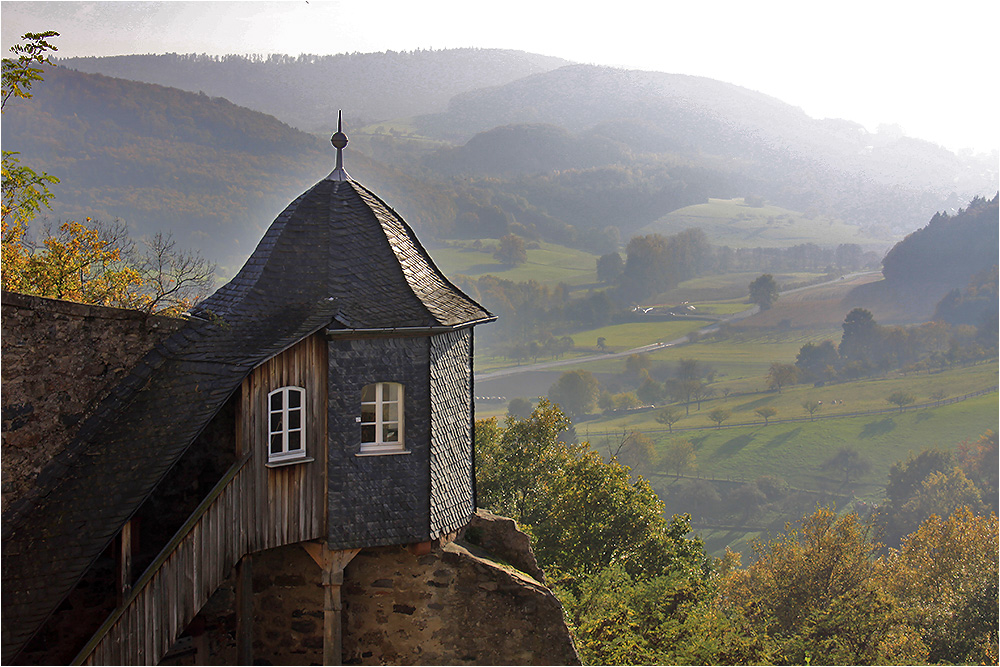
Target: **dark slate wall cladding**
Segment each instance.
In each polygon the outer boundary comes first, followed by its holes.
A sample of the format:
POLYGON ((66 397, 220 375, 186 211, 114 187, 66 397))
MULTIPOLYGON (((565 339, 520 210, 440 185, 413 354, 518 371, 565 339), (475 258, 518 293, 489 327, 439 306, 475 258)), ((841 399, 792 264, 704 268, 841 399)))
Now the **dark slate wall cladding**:
POLYGON ((430 500, 430 529, 432 539, 451 532, 465 525, 474 513, 471 407, 471 327, 462 330, 434 336, 431 340, 431 372, 430 383, 432 411, 431 416, 430 500))
POLYGON ((420 542, 429 540, 429 452, 430 448, 429 339, 425 337, 329 341, 329 372, 328 531, 330 548, 339 549, 420 542), (362 387, 372 382, 398 382, 404 385, 404 441, 408 454, 373 456, 355 456, 360 450, 360 428, 355 419, 360 416, 362 387))

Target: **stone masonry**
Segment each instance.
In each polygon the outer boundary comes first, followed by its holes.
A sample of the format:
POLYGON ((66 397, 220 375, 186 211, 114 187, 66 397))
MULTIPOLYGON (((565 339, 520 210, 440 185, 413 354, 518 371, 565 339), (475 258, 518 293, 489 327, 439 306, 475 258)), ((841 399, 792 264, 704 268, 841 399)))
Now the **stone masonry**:
MULTIPOLYGON (((480 512, 470 525, 474 533, 507 551, 497 557, 463 540, 423 550, 396 546, 364 549, 347 565, 342 593, 344 606, 344 664, 367 665, 397 664, 406 665, 580 665, 559 601, 537 580, 509 563, 520 563, 537 570, 524 533, 517 532, 512 521, 480 512)), ((323 593, 319 568, 298 544, 258 553, 254 557, 254 664, 321 665, 323 649, 323 593)), ((165 660, 163 665, 236 664, 233 580, 232 576, 213 596, 165 660)))
POLYGON ((89 305, 4 292, 2 296, 2 363, 3 371, 2 418, 3 445, 2 468, 3 482, 2 495, 5 511, 24 496, 45 464, 66 447, 87 413, 154 345, 184 324, 184 320, 148 315, 135 311, 89 305))

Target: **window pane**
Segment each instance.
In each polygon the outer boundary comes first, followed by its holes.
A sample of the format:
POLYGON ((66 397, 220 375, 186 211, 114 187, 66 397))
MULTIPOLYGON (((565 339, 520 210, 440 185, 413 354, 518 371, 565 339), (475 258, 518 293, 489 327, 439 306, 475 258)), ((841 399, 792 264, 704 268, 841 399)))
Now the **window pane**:
POLYGON ((398 424, 385 424, 383 427, 383 442, 392 443, 398 442, 398 424))
POLYGON ((295 409, 297 410, 288 410, 288 429, 297 429, 301 428, 301 410, 295 409))
POLYGON ((282 434, 272 434, 270 440, 270 454, 278 454, 282 452, 282 434))
POLYGON ((288 436, 288 450, 291 451, 302 450, 301 431, 289 431, 288 436))
POLYGON ((373 402, 376 400, 375 395, 375 389, 376 385, 370 384, 364 387, 362 391, 362 402, 373 402))
POLYGON ((271 395, 270 402, 270 407, 272 411, 282 409, 282 392, 279 391, 271 395))
POLYGON ((383 386, 383 400, 388 401, 394 401, 398 400, 398 385, 394 383, 384 383, 383 386))
POLYGON ((290 389, 288 393, 288 404, 289 408, 296 408, 301 406, 302 392, 297 389, 290 389))
POLYGON ((363 425, 361 428, 361 439, 362 443, 375 443, 375 425, 373 424, 371 425, 363 425))
POLYGON ((398 421, 398 403, 388 403, 383 405, 382 415, 383 421, 391 421, 393 422, 398 421))
POLYGON ((276 413, 272 413, 270 417, 270 432, 275 433, 282 431, 282 415, 281 411, 276 413))
POLYGON ((361 413, 362 423, 374 423, 376 414, 375 407, 374 403, 367 405, 362 405, 361 413))

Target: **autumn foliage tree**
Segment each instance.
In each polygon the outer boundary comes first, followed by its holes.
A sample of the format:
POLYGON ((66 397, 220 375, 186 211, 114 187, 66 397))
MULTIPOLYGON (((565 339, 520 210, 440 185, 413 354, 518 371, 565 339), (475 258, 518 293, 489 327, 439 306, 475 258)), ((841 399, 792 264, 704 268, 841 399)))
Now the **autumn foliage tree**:
MULTIPOLYGON (((170 235, 158 234, 143 242, 146 250, 138 252, 123 223, 104 224, 87 218, 85 222, 64 222, 54 231, 47 226, 31 225, 54 196, 47 187, 59 182, 56 177, 35 171, 20 163, 15 152, 4 151, 2 169, 2 219, 0 233, 3 289, 39 296, 177 315, 185 311, 210 290, 216 267, 196 254, 179 250, 170 235)), ((22 35, 23 42, 10 48, 17 57, 2 60, 3 106, 12 98, 30 98, 32 85, 43 80, 43 65, 51 65, 47 52, 57 50, 48 40, 59 33, 49 31, 22 35)))

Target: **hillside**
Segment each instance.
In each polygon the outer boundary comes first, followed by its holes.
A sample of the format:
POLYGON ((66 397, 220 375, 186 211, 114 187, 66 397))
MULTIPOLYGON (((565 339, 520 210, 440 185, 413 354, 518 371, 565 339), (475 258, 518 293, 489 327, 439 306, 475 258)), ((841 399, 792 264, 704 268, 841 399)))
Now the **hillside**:
POLYGON ((669 156, 671 163, 687 163, 712 173, 712 197, 759 195, 783 207, 823 212, 887 238, 914 229, 935 211, 959 206, 965 200, 996 188, 997 170, 989 161, 959 157, 933 144, 912 138, 875 135, 848 121, 812 119, 800 110, 762 93, 701 77, 573 65, 519 79, 506 85, 463 93, 452 99, 446 112, 415 119, 418 130, 426 135, 462 144, 498 125, 544 123, 617 141, 637 155, 669 156))
POLYGON ((708 202, 676 210, 637 231, 637 234, 659 233, 665 235, 675 234, 693 226, 701 229, 718 245, 725 245, 736 248, 759 247, 788 247, 807 242, 822 245, 853 243, 873 249, 884 248, 884 244, 867 237, 857 228, 835 219, 803 213, 764 203, 755 205, 742 198, 728 200, 711 198, 708 202))
POLYGON ((919 321, 931 318, 940 300, 951 291, 965 289, 976 274, 996 274, 999 220, 998 202, 1000 195, 996 195, 990 200, 977 198, 955 215, 936 213, 926 226, 912 233, 893 247, 883 259, 884 280, 858 288, 848 297, 852 303, 893 311, 897 318, 919 321))
POLYGON ((353 126, 373 121, 443 111, 452 95, 479 88, 500 85, 566 64, 566 60, 513 50, 471 49, 421 50, 410 52, 357 53, 322 56, 307 54, 297 56, 273 55, 266 57, 186 55, 170 54, 58 59, 59 65, 85 72, 102 74, 224 97, 234 103, 269 114, 309 132, 327 132, 342 108, 353 126))
MULTIPOLYGON (((135 237, 170 230, 182 247, 196 249, 220 265, 220 277, 228 277, 244 262, 267 227, 289 202, 328 173, 333 167, 333 150, 326 141, 291 128, 272 117, 235 105, 228 101, 166 87, 77 72, 59 67, 46 70, 44 82, 36 86, 31 99, 12 99, 5 109, 2 128, 4 149, 18 151, 24 164, 59 177, 51 210, 43 213, 50 221, 91 218, 107 220, 120 219, 128 223, 135 237)), ((455 219, 453 202, 406 175, 352 151, 349 166, 352 174, 376 189, 415 225, 455 219)))

